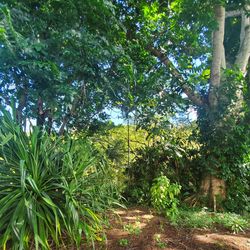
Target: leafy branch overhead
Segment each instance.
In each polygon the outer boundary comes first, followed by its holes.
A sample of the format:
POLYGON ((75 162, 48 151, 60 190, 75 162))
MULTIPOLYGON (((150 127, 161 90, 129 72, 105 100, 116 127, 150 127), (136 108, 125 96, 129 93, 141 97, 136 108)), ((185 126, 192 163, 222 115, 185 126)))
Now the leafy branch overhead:
POLYGON ((49 127, 61 127, 61 131, 74 126, 87 128, 95 116, 101 115, 104 107, 109 101, 108 93, 110 90, 106 72, 119 48, 114 43, 119 28, 113 13, 114 7, 110 2, 96 1, 85 1, 81 3, 75 0, 67 1, 35 1, 31 2, 27 1, 15 2, 3 1, 1 5, 1 46, 0 50, 1 56, 1 77, 2 81, 0 86, 5 104, 10 103, 10 96, 14 97, 18 106, 20 121, 24 125, 27 118, 40 119, 40 124, 49 127), (83 84, 85 90, 82 92, 83 84))

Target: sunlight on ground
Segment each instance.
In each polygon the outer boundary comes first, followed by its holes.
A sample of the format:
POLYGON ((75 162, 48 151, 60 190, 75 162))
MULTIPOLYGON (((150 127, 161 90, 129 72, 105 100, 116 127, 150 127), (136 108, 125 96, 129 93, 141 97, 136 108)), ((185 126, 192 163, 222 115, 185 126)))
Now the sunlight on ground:
POLYGON ((136 209, 132 211, 135 213, 143 213, 143 211, 136 209))
POLYGON ((238 235, 222 235, 224 234, 219 235, 214 233, 210 233, 212 234, 196 235, 195 234, 194 238, 201 242, 209 243, 213 244, 217 244, 219 246, 224 247, 228 246, 235 247, 240 247, 240 249, 243 249, 250 250, 250 239, 246 237, 238 235), (225 240, 226 238, 226 242, 225 240))
POLYGON ((127 237, 129 234, 129 232, 123 230, 117 229, 112 229, 110 232, 110 234, 114 237, 127 237))
POLYGON ((120 215, 125 215, 126 213, 127 212, 122 210, 118 210, 113 213, 120 215))
POLYGON ((137 226, 141 229, 145 228, 148 224, 143 222, 139 222, 141 223, 137 223, 136 226, 137 226))
POLYGON ((136 216, 127 216, 123 218, 129 220, 134 220, 134 221, 138 220, 138 217, 136 216))
POLYGON ((141 217, 141 218, 149 220, 150 219, 154 218, 154 216, 150 214, 146 214, 142 216, 141 217))
MULTIPOLYGON (((119 209, 114 212, 114 213, 119 215, 123 215, 127 214, 127 211, 125 210, 119 210, 119 209)), ((132 213, 139 214, 143 213, 143 211, 136 209, 132 211, 134 212, 132 213)))

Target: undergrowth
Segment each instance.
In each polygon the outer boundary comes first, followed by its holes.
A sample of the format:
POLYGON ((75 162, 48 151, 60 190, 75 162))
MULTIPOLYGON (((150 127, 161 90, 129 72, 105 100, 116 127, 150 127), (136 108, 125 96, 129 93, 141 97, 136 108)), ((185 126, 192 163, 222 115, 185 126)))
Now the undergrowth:
POLYGON ((69 244, 79 247, 84 239, 89 242, 99 241, 103 223, 100 213, 116 202, 116 190, 108 173, 102 161, 98 158, 87 140, 73 140, 67 137, 59 137, 49 134, 35 126, 30 134, 25 133, 15 120, 14 115, 6 111, 2 111, 0 118, 0 249, 35 249, 47 250, 57 246, 58 250, 62 245, 69 244))
POLYGON ((235 233, 243 232, 248 229, 250 228, 250 220, 248 217, 239 215, 234 213, 229 213, 225 212, 223 213, 219 213, 209 212, 204 209, 200 210, 188 209, 180 209, 178 217, 176 221, 175 222, 178 226, 190 228, 213 229, 223 228, 235 233))

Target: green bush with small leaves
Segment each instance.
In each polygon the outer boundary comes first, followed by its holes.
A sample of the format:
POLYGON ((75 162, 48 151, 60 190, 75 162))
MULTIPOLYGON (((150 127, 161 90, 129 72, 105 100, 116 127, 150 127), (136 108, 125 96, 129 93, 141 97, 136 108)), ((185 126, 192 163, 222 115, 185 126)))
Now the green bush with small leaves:
POLYGON ((233 213, 220 213, 222 214, 217 214, 217 215, 214 220, 216 221, 214 222, 223 226, 231 231, 235 233, 244 232, 245 230, 246 229, 250 227, 250 221, 248 220, 244 217, 240 215, 233 213))
POLYGON ((151 202, 153 206, 158 212, 162 212, 163 213, 174 221, 178 213, 178 205, 179 201, 177 197, 179 195, 181 188, 181 186, 177 184, 171 184, 169 179, 165 176, 161 176, 153 180, 153 184, 150 191, 151 191, 151 202))

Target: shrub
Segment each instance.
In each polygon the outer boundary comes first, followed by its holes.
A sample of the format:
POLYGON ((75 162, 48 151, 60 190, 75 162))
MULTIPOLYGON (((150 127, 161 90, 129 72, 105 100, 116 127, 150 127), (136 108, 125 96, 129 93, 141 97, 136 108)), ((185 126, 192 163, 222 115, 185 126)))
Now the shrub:
POLYGON ((174 221, 175 220, 178 213, 178 209, 177 206, 179 202, 179 201, 176 196, 180 193, 181 187, 181 186, 177 184, 171 184, 169 180, 166 176, 161 176, 157 178, 156 178, 151 188, 151 201, 154 208, 160 212, 162 212, 169 217, 174 221))
POLYGON ((163 140, 162 142, 158 142, 151 145, 136 150, 136 155, 135 160, 127 170, 127 174, 129 177, 129 181, 127 189, 125 195, 130 202, 143 203, 150 203, 151 198, 150 195, 150 189, 152 185, 155 178, 161 174, 165 175, 172 180, 175 181, 179 180, 179 177, 176 171, 178 165, 178 170, 182 162, 182 158, 184 154, 184 150, 180 147, 171 141, 167 141, 163 140))
POLYGON ((231 212, 239 213, 244 214, 250 213, 250 174, 249 155, 246 160, 249 163, 237 165, 236 164, 234 172, 230 172, 230 177, 227 184, 227 198, 223 204, 226 209, 231 212))
POLYGON ((88 240, 92 241, 97 238, 97 233, 101 228, 101 221, 99 216, 95 213, 103 207, 109 199, 106 193, 100 192, 100 188, 106 184, 108 190, 111 186, 105 183, 100 183, 104 178, 104 174, 102 170, 98 168, 98 163, 93 154, 90 146, 86 141, 79 143, 73 141, 66 138, 56 138, 56 136, 50 136, 46 133, 35 127, 29 135, 23 131, 14 121, 10 113, 3 111, 3 115, 0 119, 0 247, 5 250, 8 245, 13 249, 25 249, 35 246, 35 249, 50 249, 52 244, 59 245, 64 244, 64 238, 68 244, 70 242, 79 246, 82 240, 83 236, 88 240))

